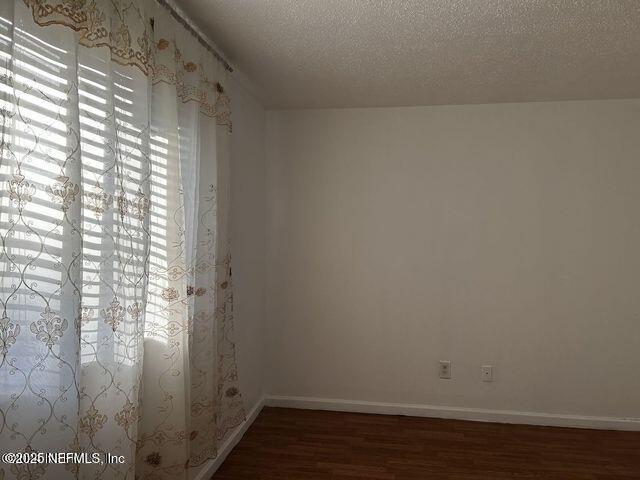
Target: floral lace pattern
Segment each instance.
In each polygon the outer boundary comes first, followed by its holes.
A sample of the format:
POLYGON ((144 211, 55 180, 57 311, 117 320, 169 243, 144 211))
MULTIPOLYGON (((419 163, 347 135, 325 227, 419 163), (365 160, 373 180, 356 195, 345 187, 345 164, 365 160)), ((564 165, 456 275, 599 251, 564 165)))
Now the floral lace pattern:
POLYGON ((16 341, 16 339, 20 332, 20 326, 16 324, 11 322, 9 318, 5 315, 0 320, 0 353, 4 358, 9 351, 9 349, 16 341))
POLYGON ((78 32, 78 42, 82 45, 88 47, 95 47, 106 46, 111 50, 111 59, 123 65, 134 65, 144 73, 148 73, 151 67, 152 53, 150 49, 151 26, 141 8, 142 2, 131 0, 124 1, 102 2, 98 0, 24 0, 25 4, 31 8, 34 21, 41 26, 52 25, 63 25, 69 27, 78 32))
POLYGON ((230 101, 219 81, 208 78, 201 63, 184 58, 181 50, 175 41, 160 37, 154 40, 154 13, 158 8, 149 1, 131 0, 22 0, 30 8, 34 20, 39 26, 56 25, 66 26, 77 32, 79 44, 88 47, 108 47, 111 53, 111 60, 122 65, 137 67, 141 72, 152 77, 154 82, 161 81, 176 86, 176 95, 184 102, 194 101, 198 103, 202 114, 215 118, 219 125, 226 125, 231 131, 230 101))
POLYGON ((230 111, 230 100, 219 82, 212 80, 208 77, 202 64, 191 61, 185 59, 179 47, 176 43, 165 38, 160 38, 155 45, 154 64, 152 72, 152 82, 162 82, 176 86, 177 95, 183 102, 196 101, 200 106, 200 113, 215 118, 218 124, 227 126, 231 132, 232 126, 230 111))

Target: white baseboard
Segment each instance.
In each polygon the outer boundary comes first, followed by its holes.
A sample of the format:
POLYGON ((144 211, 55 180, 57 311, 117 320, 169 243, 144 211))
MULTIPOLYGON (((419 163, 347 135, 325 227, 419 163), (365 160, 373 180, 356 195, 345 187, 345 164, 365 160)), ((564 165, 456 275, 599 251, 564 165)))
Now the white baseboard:
POLYGON ((193 480, 209 480, 217 470, 253 423, 264 406, 336 411, 396 415, 504 423, 613 430, 640 431, 640 418, 623 418, 554 414, 514 411, 412 404, 406 404, 304 397, 267 395, 259 400, 247 415, 247 419, 233 432, 220 448, 217 457, 204 464, 193 480))
POLYGON ((265 404, 265 397, 263 396, 256 404, 247 415, 246 420, 233 431, 219 449, 217 457, 208 461, 204 464, 199 472, 194 478, 194 480, 209 480, 221 465, 255 420, 265 404))
POLYGON ((640 418, 622 418, 556 414, 470 408, 426 405, 389 403, 306 397, 282 396, 268 395, 265 400, 266 406, 307 409, 412 416, 517 424, 614 430, 640 431, 640 418))

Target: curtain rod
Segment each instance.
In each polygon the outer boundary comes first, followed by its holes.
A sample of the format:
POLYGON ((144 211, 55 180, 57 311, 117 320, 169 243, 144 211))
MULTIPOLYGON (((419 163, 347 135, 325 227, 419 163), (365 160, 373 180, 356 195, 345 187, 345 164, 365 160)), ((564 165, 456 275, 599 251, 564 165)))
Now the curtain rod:
POLYGON ((210 42, 206 39, 192 26, 190 21, 184 17, 166 0, 156 0, 157 3, 169 11, 173 18, 177 20, 182 26, 197 39, 199 43, 207 49, 224 67, 227 71, 231 72, 235 71, 227 61, 218 51, 214 49, 210 42))

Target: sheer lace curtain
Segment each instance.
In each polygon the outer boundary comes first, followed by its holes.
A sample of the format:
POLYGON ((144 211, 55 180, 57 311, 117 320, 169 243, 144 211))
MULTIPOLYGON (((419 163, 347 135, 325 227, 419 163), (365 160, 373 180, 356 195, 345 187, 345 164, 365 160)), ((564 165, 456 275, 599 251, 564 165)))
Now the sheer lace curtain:
POLYGON ((215 457, 218 444, 245 418, 238 387, 232 331, 232 289, 228 234, 230 103, 224 89, 225 69, 156 1, 88 0, 4 0, 0 5, 0 447, 3 452, 84 452, 125 456, 126 463, 0 464, 0 479, 189 479, 208 458, 215 457))

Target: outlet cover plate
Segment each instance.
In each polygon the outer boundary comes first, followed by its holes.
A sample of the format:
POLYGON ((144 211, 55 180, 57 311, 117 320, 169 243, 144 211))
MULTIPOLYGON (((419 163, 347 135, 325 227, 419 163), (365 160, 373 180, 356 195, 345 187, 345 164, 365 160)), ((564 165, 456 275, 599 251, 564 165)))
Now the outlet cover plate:
POLYGON ((440 379, 451 379, 451 361, 446 361, 443 360, 439 361, 439 371, 438 369, 440 379))
POLYGON ((492 382, 493 380, 493 376, 492 365, 483 365, 481 368, 481 377, 483 382, 492 382))

